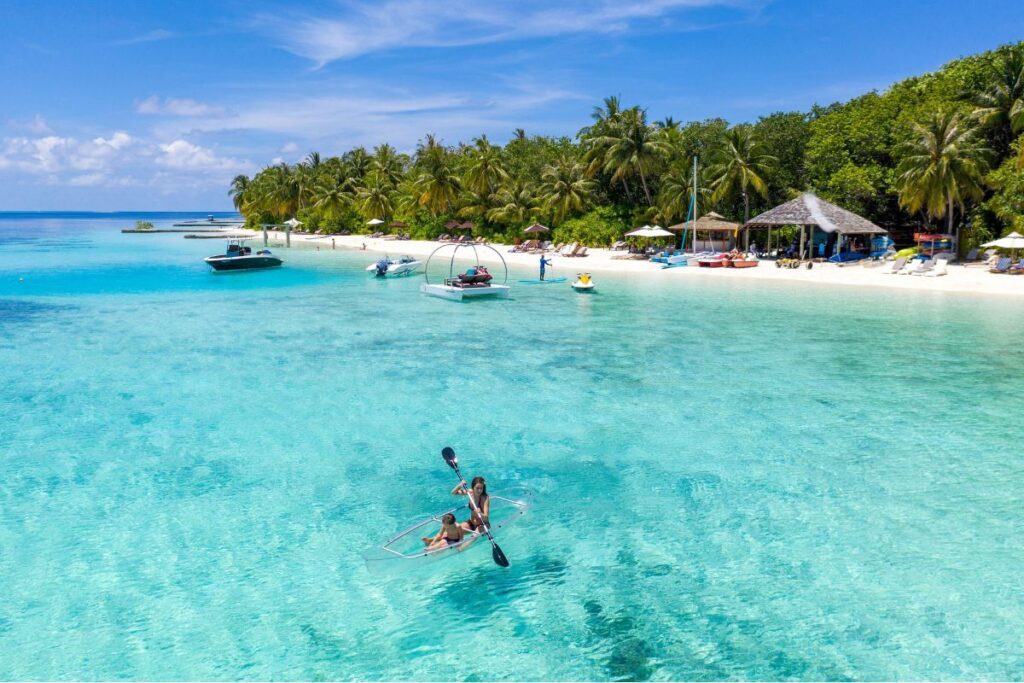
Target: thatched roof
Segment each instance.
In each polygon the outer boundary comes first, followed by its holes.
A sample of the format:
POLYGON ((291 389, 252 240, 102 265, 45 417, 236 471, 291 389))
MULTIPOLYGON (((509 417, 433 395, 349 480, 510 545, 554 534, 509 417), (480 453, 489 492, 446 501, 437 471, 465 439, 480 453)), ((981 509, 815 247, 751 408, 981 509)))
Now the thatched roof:
POLYGON ((741 225, 728 221, 725 217, 715 212, 710 212, 695 221, 689 221, 669 227, 668 230, 679 232, 684 230, 691 230, 715 232, 735 232, 741 225))
POLYGON ((886 231, 861 216, 818 198, 813 193, 805 193, 800 196, 755 217, 744 225, 744 229, 755 229, 789 225, 804 226, 815 226, 828 233, 837 232, 841 234, 884 234, 886 231))

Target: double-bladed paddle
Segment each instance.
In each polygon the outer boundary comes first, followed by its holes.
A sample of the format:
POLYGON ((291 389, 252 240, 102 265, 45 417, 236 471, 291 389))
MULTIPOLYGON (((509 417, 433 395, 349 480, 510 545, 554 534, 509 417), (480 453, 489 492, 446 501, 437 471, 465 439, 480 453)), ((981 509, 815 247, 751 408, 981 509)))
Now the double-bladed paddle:
MULTIPOLYGON (((509 562, 505 555, 494 539, 488 524, 484 520, 482 512, 478 507, 474 499, 471 491, 467 491, 467 497, 471 508, 478 516, 485 533, 489 540, 492 546, 492 556, 495 563, 502 567, 509 567, 509 562)), ((442 451, 442 455, 445 461, 454 471, 459 479, 460 483, 465 481, 459 469, 458 464, 457 457, 454 451, 451 447, 445 446, 442 451)))

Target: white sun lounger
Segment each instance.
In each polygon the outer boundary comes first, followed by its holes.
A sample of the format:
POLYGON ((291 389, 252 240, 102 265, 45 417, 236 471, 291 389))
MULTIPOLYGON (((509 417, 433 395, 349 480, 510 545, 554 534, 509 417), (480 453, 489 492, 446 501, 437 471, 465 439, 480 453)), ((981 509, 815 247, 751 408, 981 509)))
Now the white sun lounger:
POLYGON ((881 271, 882 274, 889 275, 895 274, 901 271, 905 266, 907 262, 907 257, 900 257, 891 263, 889 268, 885 270, 881 271))
POLYGON ((947 268, 948 260, 944 259, 937 259, 934 267, 926 272, 916 274, 928 277, 935 277, 947 275, 947 268))

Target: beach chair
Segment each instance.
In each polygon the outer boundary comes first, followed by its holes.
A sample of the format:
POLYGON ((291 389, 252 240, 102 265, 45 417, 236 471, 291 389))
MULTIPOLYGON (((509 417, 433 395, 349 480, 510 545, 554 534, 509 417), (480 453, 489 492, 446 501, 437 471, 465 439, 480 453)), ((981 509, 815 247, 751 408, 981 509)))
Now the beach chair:
POLYGON ((587 257, 588 248, 585 246, 583 246, 572 255, 575 257, 587 257))
POLYGON ((965 257, 964 261, 965 263, 969 262, 973 262, 978 260, 979 248, 972 248, 965 257))
POLYGON ((917 272, 921 271, 924 267, 926 260, 910 258, 904 268, 897 273, 899 275, 912 275, 917 272))
POLYGON ((437 241, 446 241, 450 239, 450 234, 446 233, 441 235, 437 238, 437 241))
POLYGON ((899 272, 905 267, 907 261, 907 257, 900 257, 891 263, 890 268, 882 271, 882 274, 889 275, 897 274, 899 272))
POLYGON ((1005 257, 1000 258, 994 267, 990 269, 990 272, 995 273, 1008 273, 1010 268, 1012 264, 1012 259, 1005 257))
POLYGON ((629 246, 627 242, 619 240, 621 241, 617 241, 611 245, 610 249, 614 251, 626 250, 629 246))
POLYGON ((573 243, 566 245, 559 251, 557 253, 562 256, 571 256, 578 248, 578 243, 573 243))
POLYGON ((947 264, 950 262, 946 259, 936 259, 934 267, 924 272, 914 273, 917 275, 922 275, 926 277, 935 277, 947 275, 947 264))

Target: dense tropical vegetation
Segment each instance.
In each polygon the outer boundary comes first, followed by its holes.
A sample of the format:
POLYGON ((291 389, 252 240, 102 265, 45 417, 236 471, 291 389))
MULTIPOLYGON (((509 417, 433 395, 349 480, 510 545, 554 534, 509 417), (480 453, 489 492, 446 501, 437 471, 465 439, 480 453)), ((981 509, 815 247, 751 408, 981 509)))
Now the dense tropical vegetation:
POLYGON ((937 72, 899 82, 884 92, 871 92, 847 102, 814 107, 808 112, 779 112, 733 126, 721 118, 683 124, 674 120, 650 121, 645 110, 610 97, 594 109, 591 122, 571 139, 529 135, 519 128, 503 146, 483 136, 451 146, 428 134, 410 155, 383 143, 370 151, 360 147, 327 159, 314 152, 297 165, 279 164, 264 169, 251 178, 241 175, 233 180, 229 194, 250 223, 279 222, 295 216, 310 230, 368 232, 367 220, 402 221, 414 238, 436 238, 452 220, 473 222, 475 233, 508 242, 522 237, 522 229, 536 220, 554 227, 554 240, 606 244, 641 223, 673 224, 684 220, 691 203, 693 158, 699 157, 701 214, 713 210, 740 221, 808 189, 897 233, 923 229, 960 230, 970 245, 1024 225, 1024 42, 949 63, 937 72))

